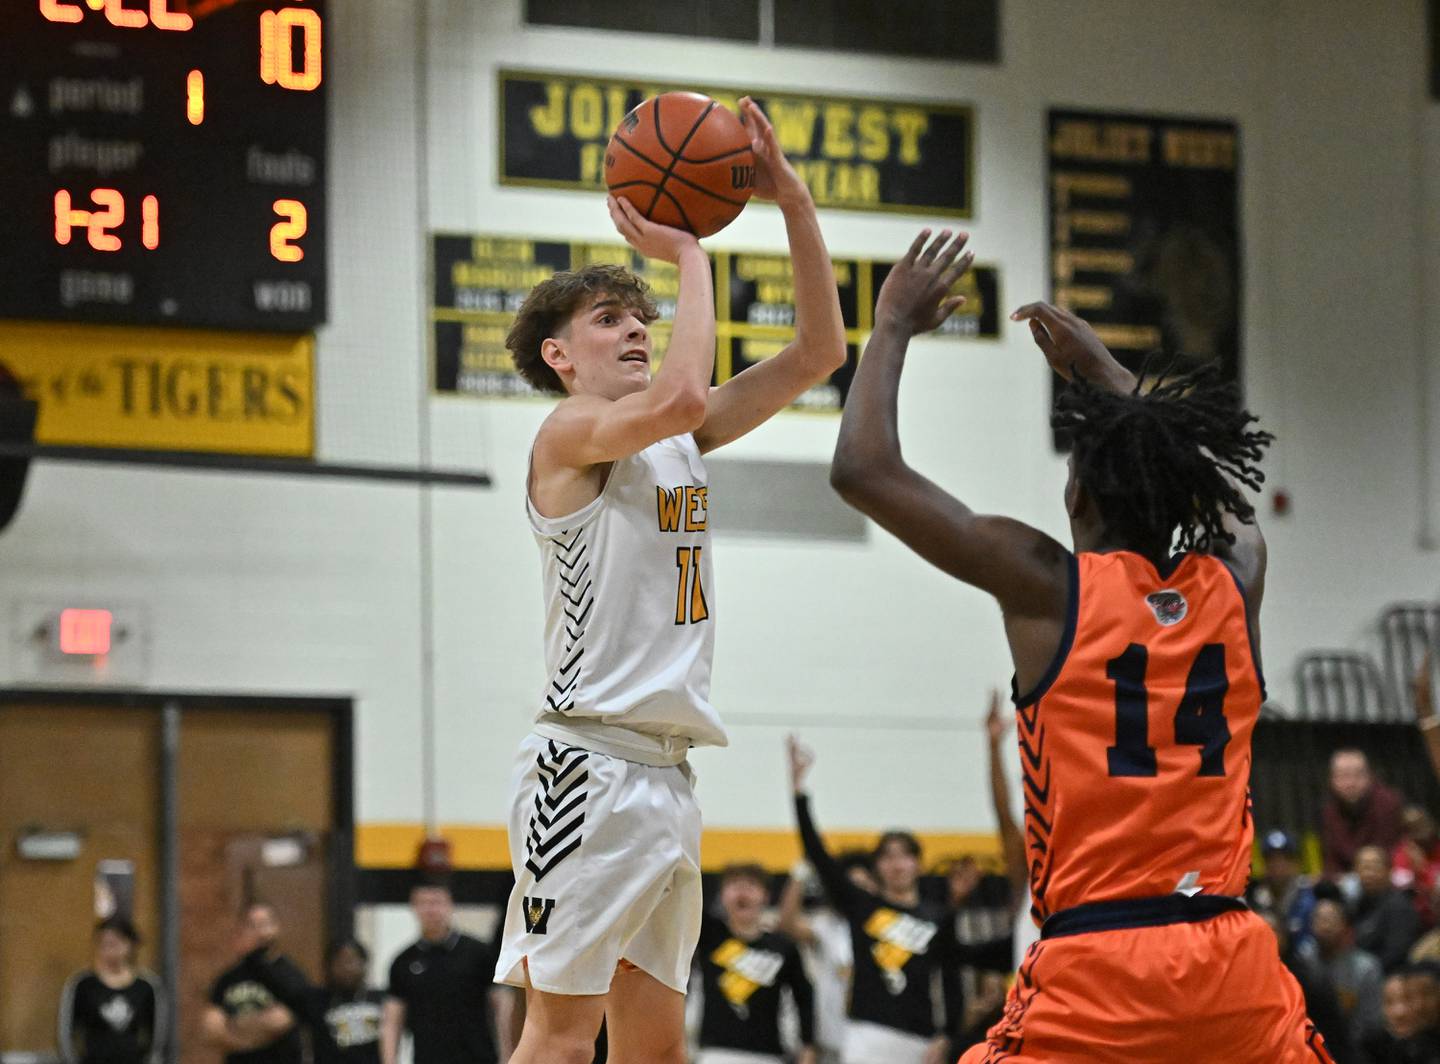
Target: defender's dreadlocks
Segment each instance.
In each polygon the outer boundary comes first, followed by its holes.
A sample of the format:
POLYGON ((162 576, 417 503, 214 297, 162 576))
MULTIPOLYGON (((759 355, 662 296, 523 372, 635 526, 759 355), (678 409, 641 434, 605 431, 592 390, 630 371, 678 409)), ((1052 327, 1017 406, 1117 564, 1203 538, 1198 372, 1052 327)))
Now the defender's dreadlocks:
POLYGON ((1109 532, 1153 560, 1167 557, 1177 531, 1180 550, 1210 551, 1217 542, 1233 543, 1235 537, 1224 529, 1225 513, 1252 524, 1255 510, 1234 482, 1258 491, 1265 477, 1256 464, 1274 436, 1251 426, 1258 419, 1240 406, 1236 386, 1221 379, 1219 368, 1213 363, 1168 380, 1164 370, 1144 389, 1148 360, 1132 393, 1115 395, 1077 376, 1058 400, 1051 424, 1072 439, 1075 476, 1094 501, 1109 532))

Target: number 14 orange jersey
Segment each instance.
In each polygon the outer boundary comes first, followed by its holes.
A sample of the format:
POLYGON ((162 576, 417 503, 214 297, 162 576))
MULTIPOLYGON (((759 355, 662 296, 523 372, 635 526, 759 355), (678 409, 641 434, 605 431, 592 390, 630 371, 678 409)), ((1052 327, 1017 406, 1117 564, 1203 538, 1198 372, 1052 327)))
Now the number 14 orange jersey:
POLYGON ((1230 569, 1216 557, 1194 553, 1181 556, 1164 576, 1150 561, 1133 552, 1081 553, 1073 561, 1070 612, 1064 638, 1052 666, 1035 690, 1016 702, 1033 915, 1039 923, 1054 912, 1089 902, 1162 896, 1176 892, 1241 895, 1247 883, 1253 834, 1248 791, 1252 734, 1263 698, 1263 680, 1253 648, 1243 590, 1230 569))

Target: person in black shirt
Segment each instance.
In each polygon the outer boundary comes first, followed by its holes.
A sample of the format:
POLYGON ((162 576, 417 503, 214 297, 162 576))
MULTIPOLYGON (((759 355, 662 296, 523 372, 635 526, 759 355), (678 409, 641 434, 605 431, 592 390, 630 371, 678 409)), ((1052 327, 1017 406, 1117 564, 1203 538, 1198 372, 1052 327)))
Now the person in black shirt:
POLYGON ((93 968, 75 974, 65 983, 59 1014, 59 1045, 65 1064, 153 1064, 163 1058, 163 1042, 167 1026, 164 994, 154 976, 136 969, 135 952, 140 940, 133 926, 124 919, 110 918, 97 925, 93 938, 93 968))
POLYGON ((287 983, 304 982, 304 977, 287 958, 280 955, 277 943, 281 929, 274 909, 265 902, 251 902, 241 914, 238 935, 240 960, 217 979, 201 1022, 202 1039, 212 1048, 224 1052, 226 1064, 302 1064, 303 1050, 295 1016, 256 975, 255 966, 259 957, 287 983))
POLYGON ((348 939, 333 943, 328 953, 324 1021, 336 1054, 328 1059, 317 1040, 316 1064, 380 1064, 380 1036, 384 994, 365 985, 369 955, 365 947, 355 940, 348 939))
POLYGON ((381 1057, 383 1064, 397 1064, 401 1031, 408 1028, 414 1041, 414 1064, 498 1064, 493 1008, 509 1007, 509 991, 492 985, 497 957, 493 947, 452 928, 453 900, 448 885, 425 882, 412 890, 411 903, 420 925, 421 938, 398 955, 391 966, 382 1022, 381 1057))
POLYGON ((783 1061, 780 1022, 782 991, 788 988, 798 1012, 801 1048, 796 1064, 815 1064, 813 988, 806 976, 797 946, 786 936, 762 930, 761 919, 769 895, 767 874, 759 865, 734 865, 722 872, 719 902, 725 918, 704 913, 695 961, 703 987, 698 1064, 779 1064, 783 1061))
POLYGON ((792 788, 802 845, 834 905, 850 925, 854 956, 845 1053, 844 1064, 925 1064, 948 1057, 964 1011, 957 972, 964 959, 955 937, 953 915, 940 905, 921 900, 918 888, 920 853, 918 842, 905 832, 888 832, 877 845, 874 866, 882 891, 877 895, 856 887, 827 850, 812 820, 803 780, 815 758, 791 736, 788 744, 792 788), (937 1023, 933 990, 938 976, 943 997, 945 1018, 937 1023))
POLYGON ((364 986, 369 952, 354 938, 333 942, 327 951, 327 983, 322 987, 311 984, 295 966, 278 965, 261 950, 247 957, 243 967, 301 1022, 311 1030, 314 1064, 380 1064, 380 1040, 384 994, 364 986))

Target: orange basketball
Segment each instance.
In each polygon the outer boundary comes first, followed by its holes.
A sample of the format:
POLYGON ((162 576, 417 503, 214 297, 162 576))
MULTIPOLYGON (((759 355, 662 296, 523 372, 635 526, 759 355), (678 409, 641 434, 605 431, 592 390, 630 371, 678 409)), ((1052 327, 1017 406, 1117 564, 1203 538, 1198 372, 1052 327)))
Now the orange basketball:
POLYGON ((737 117, 709 96, 688 92, 670 92, 646 100, 625 116, 608 145, 605 161, 606 182, 612 194, 628 199, 647 219, 705 237, 720 231, 738 215, 750 198, 754 180, 754 158, 747 133, 737 117))

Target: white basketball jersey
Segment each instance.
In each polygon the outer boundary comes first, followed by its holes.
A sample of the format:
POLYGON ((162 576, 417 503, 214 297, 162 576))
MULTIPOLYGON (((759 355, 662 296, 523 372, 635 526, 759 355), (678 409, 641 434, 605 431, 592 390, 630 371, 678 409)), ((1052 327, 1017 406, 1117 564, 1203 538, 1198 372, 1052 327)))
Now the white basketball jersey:
POLYGON ((582 509, 561 519, 540 516, 527 496, 527 512, 541 550, 546 604, 546 657, 548 678, 536 721, 570 723, 593 731, 596 723, 642 735, 684 740, 677 745, 728 745, 725 730, 709 700, 714 634, 715 597, 708 526, 708 478, 702 457, 691 434, 661 440, 635 455, 614 462, 600 496, 582 509))

